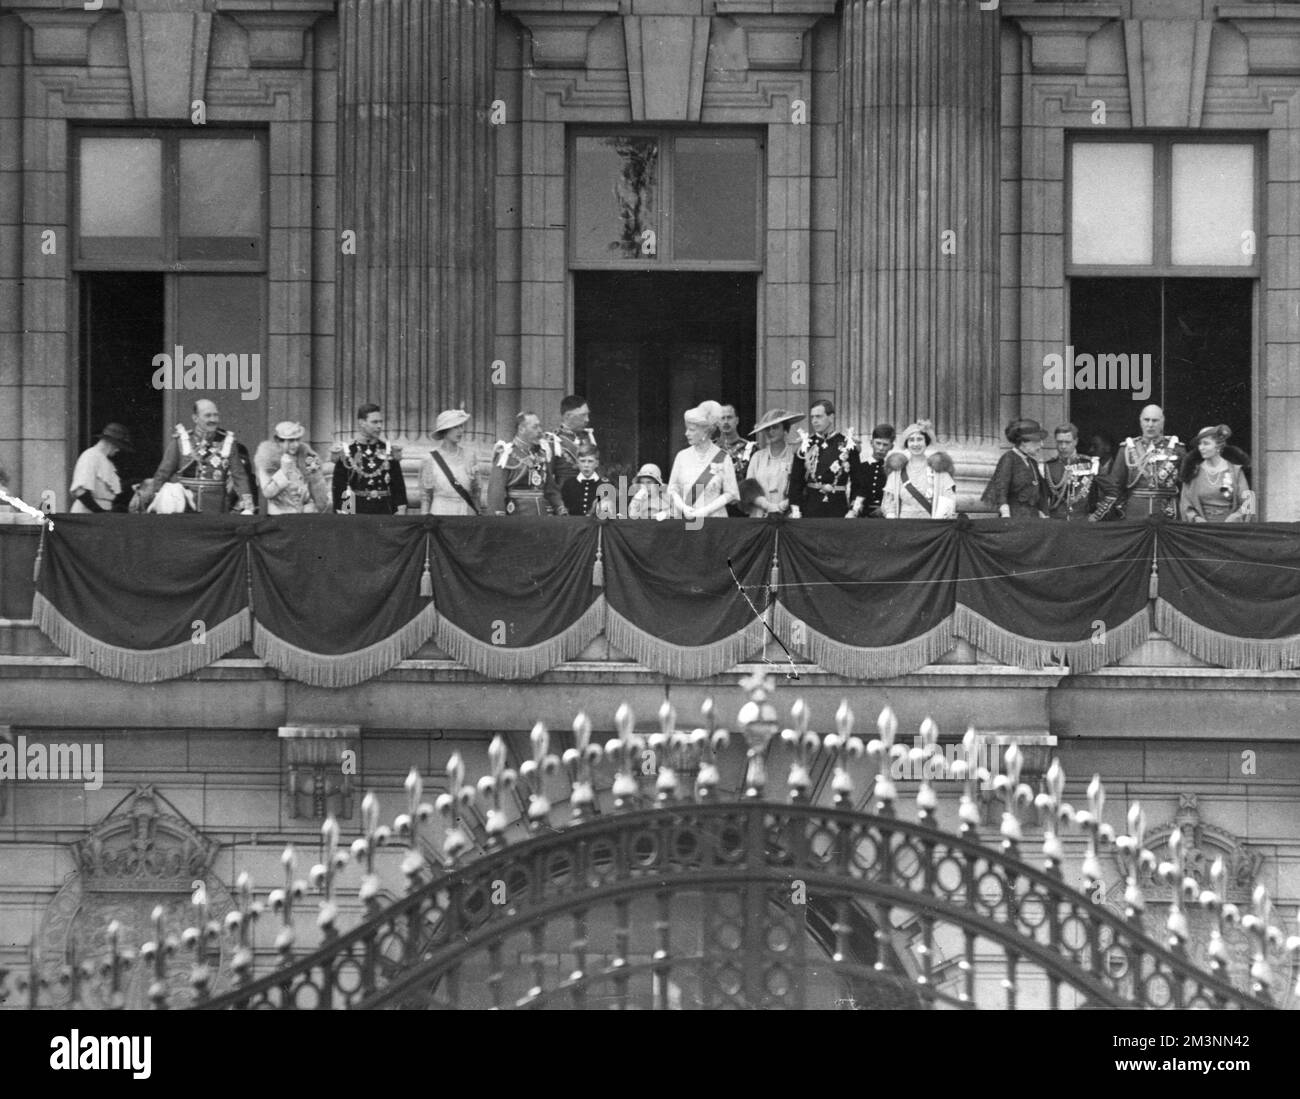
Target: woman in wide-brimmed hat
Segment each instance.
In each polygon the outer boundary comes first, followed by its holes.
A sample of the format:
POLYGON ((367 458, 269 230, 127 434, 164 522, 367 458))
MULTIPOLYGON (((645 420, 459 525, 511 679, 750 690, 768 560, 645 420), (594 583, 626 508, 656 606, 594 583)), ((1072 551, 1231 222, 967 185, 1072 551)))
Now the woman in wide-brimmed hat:
POLYGON ((796 423, 804 419, 804 415, 781 408, 768 410, 759 420, 751 433, 759 445, 748 463, 746 480, 740 484, 741 507, 748 516, 761 518, 767 515, 789 512, 788 492, 794 449, 788 442, 788 431, 796 423))
POLYGON ((1227 444, 1232 432, 1227 425, 1221 424, 1202 429, 1193 440, 1192 448, 1182 461, 1179 513, 1186 521, 1217 523, 1254 521, 1256 517, 1255 497, 1249 486, 1245 472, 1250 462, 1249 456, 1238 448, 1227 444))
POLYGON ((329 489, 325 482, 319 457, 304 441, 305 429, 301 424, 291 421, 282 421, 275 426, 274 437, 259 444, 254 456, 253 465, 262 499, 263 511, 268 515, 328 513, 331 509, 329 489))
POLYGON ((422 497, 421 513, 449 516, 467 516, 479 514, 479 486, 473 457, 460 443, 470 416, 465 410, 445 410, 438 415, 433 432, 434 444, 420 471, 419 481, 422 497))
POLYGON ((918 420, 897 435, 897 444, 903 449, 889 453, 885 461, 890 471, 885 487, 881 507, 882 514, 888 519, 909 518, 947 519, 956 517, 956 490, 951 459, 945 452, 939 451, 927 454, 927 448, 933 446, 935 438, 930 420, 918 420))
POLYGON ((739 500, 739 492, 733 463, 728 455, 713 441, 720 431, 722 407, 717 401, 706 401, 684 413, 685 435, 689 445, 676 455, 669 478, 668 495, 675 516, 691 520, 711 517, 726 518, 726 504, 739 500))
POLYGON ((985 507, 998 510, 1001 518, 1024 518, 1045 519, 1047 509, 1046 484, 1036 456, 1047 433, 1036 420, 1028 419, 1012 420, 1004 434, 1013 447, 1001 455, 991 479, 982 496, 985 507))

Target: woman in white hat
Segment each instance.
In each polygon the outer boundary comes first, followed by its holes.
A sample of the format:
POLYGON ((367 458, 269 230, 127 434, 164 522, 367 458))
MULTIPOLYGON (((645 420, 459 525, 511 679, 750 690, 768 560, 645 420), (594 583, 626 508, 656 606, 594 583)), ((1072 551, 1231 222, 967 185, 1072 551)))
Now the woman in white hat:
POLYGON ((927 448, 933 445, 935 438, 930 420, 919 420, 898 434, 898 443, 904 449, 889 453, 885 463, 890 471, 883 494, 881 509, 885 518, 947 519, 956 517, 956 491, 951 458, 941 450, 927 455, 927 448))
POLYGON ((259 443, 253 462, 265 515, 327 513, 331 511, 330 494, 322 472, 319 456, 302 440, 305 433, 303 425, 289 420, 276 424, 273 439, 259 443))
POLYGON ((470 416, 465 410, 445 410, 438 415, 433 433, 434 445, 421 468, 419 482, 422 495, 421 513, 449 516, 468 516, 480 514, 478 480, 473 456, 459 444, 470 416))
POLYGON ((740 500, 733 462, 728 454, 715 444, 713 439, 720 431, 722 407, 717 401, 706 401, 684 413, 685 433, 689 446, 676 454, 669 479, 668 494, 675 516, 691 520, 711 517, 726 518, 726 504, 740 500))
POLYGON ((751 458, 747 470, 747 478, 740 486, 742 507, 751 518, 788 512, 790 506, 788 497, 789 485, 794 450, 788 443, 788 430, 796 423, 805 418, 803 414, 794 413, 782 408, 768 410, 759 420, 750 434, 757 440, 758 448, 751 458))

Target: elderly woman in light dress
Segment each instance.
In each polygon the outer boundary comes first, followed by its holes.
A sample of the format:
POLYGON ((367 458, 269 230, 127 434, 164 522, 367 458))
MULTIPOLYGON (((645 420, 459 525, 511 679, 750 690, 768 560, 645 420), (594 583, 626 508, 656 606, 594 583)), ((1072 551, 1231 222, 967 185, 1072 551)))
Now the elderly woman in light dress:
POLYGON ((897 437, 901 450, 892 452, 886 458, 887 467, 890 471, 884 489, 881 510, 885 518, 947 519, 956 517, 956 490, 951 459, 944 451, 926 452, 934 445, 935 437, 930 420, 920 420, 905 428, 897 437))
POLYGON ((691 520, 707 518, 726 518, 726 504, 739 501, 739 492, 734 467, 729 455, 715 444, 721 430, 722 404, 709 400, 684 413, 685 436, 689 445, 675 456, 668 482, 667 495, 674 516, 691 520))

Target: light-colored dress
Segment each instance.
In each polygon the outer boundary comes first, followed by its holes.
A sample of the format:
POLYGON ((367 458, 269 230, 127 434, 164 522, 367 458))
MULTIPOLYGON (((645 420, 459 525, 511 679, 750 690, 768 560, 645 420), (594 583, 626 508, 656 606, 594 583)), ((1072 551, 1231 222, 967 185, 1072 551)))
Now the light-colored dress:
POLYGON ((747 477, 757 481, 763 490, 763 494, 771 510, 787 510, 790 475, 795 452, 795 448, 788 443, 779 457, 773 457, 769 446, 756 450, 750 459, 747 471, 747 477))
POLYGON ((1184 519, 1191 521, 1194 514, 1209 523, 1248 522, 1255 520, 1254 496, 1241 465, 1229 463, 1217 473, 1210 473, 1202 461, 1193 479, 1182 486, 1180 497, 1180 510, 1184 519))
MULTIPOLYGON (((88 489, 98 505, 106 511, 111 510, 114 501, 121 491, 119 476, 113 463, 97 444, 82 453, 75 466, 70 491, 74 495, 88 489)), ((74 500, 69 511, 73 513, 90 513, 90 509, 79 500, 74 500)))
MULTIPOLYGON (((423 498, 429 503, 429 514, 449 516, 465 516, 477 514, 454 489, 431 453, 424 461, 420 469, 419 484, 423 498)), ((472 457, 466 449, 458 446, 453 451, 440 447, 436 448, 456 479, 470 494, 473 499, 479 500, 479 489, 476 470, 472 457)))
POLYGON ((932 510, 927 511, 906 487, 899 470, 892 470, 887 480, 882 501, 882 511, 885 518, 947 519, 956 517, 956 489, 954 480, 949 473, 934 470, 927 461, 919 470, 912 462, 907 469, 909 482, 930 502, 932 510))
MULTIPOLYGON (((732 502, 740 498, 733 464, 727 453, 711 443, 703 454, 696 447, 688 447, 679 452, 675 457, 668 483, 670 493, 675 490, 688 505, 695 507, 707 506, 726 494, 732 502)), ((726 518, 726 510, 721 508, 709 517, 713 518, 726 518)))

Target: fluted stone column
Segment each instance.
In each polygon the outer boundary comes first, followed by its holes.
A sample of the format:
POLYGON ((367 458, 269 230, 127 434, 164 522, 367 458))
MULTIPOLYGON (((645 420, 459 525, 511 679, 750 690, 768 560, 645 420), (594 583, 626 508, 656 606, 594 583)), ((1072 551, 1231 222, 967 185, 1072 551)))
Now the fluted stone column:
POLYGON ((493 180, 494 147, 489 120, 494 54, 493 0, 340 0, 339 155, 340 232, 356 232, 356 254, 339 256, 337 288, 337 428, 351 429, 357 405, 372 400, 384 408, 388 437, 407 443, 429 432, 440 409, 467 406, 477 431, 494 429, 490 349, 494 318, 493 180))
POLYGON ((900 427, 920 415, 932 419, 943 444, 965 444, 984 451, 999 436, 997 344, 998 299, 999 117, 998 13, 980 11, 974 0, 844 0, 839 50, 840 97, 839 394, 863 424, 890 419, 900 427))

